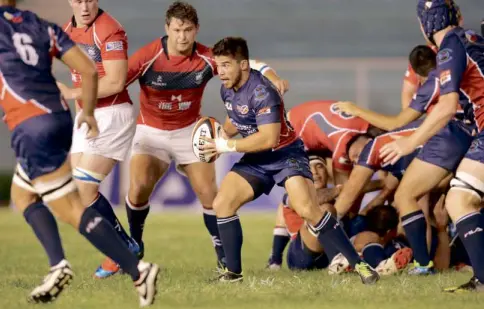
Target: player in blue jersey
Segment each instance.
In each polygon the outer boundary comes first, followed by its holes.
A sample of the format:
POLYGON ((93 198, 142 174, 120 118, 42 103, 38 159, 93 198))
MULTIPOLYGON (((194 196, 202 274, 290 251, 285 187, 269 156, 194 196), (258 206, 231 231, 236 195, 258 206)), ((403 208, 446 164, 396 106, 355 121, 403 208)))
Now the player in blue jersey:
POLYGON ((226 271, 216 279, 223 282, 235 282, 243 280, 241 260, 242 230, 236 211, 244 204, 258 197, 263 193, 268 194, 275 184, 284 186, 296 212, 308 222, 308 227, 321 243, 331 241, 337 249, 345 255, 356 270, 365 284, 375 283, 379 278, 378 274, 364 261, 358 255, 336 219, 328 212, 323 213, 318 206, 307 155, 304 150, 302 141, 298 138, 286 119, 283 101, 278 92, 266 78, 249 66, 249 53, 246 41, 241 38, 228 37, 219 41, 212 49, 222 85, 221 94, 228 116, 224 124, 225 136, 220 136, 201 147, 205 154, 232 152, 246 153, 222 181, 219 191, 214 201, 213 207, 216 212, 219 230, 226 257, 226 271), (234 136, 239 132, 243 138, 238 140, 226 138, 234 136))
POLYGON ((67 105, 62 97, 52 74, 52 65, 53 57, 60 59, 69 67, 76 70, 82 75, 83 83, 82 87, 84 107, 78 119, 78 126, 86 126, 90 138, 94 137, 98 134, 97 124, 93 113, 96 100, 97 86, 97 74, 94 64, 68 37, 58 26, 41 19, 31 12, 16 9, 16 0, 0 0, 0 103, 5 113, 5 120, 12 133, 11 144, 16 154, 17 164, 11 191, 12 202, 22 212, 48 255, 51 268, 44 281, 31 292, 29 300, 35 302, 47 302, 55 300, 72 279, 74 275, 69 264, 65 258, 56 222, 46 205, 60 218, 74 227, 100 251, 118 262, 132 278, 140 298, 140 304, 144 306, 153 303, 156 292, 156 281, 159 271, 158 265, 139 261, 129 250, 110 224, 94 208, 84 208, 72 177, 71 168, 68 157, 72 139, 73 122, 67 105))
MULTIPOLYGON (((434 267, 427 249, 425 234, 429 228, 424 215, 424 211, 419 204, 419 199, 431 192, 440 183, 445 180, 450 181, 451 176, 464 156, 472 141, 473 121, 466 119, 466 113, 461 109, 451 121, 426 143, 416 158, 409 167, 395 194, 395 205, 399 210, 404 229, 414 252, 415 260, 414 266, 409 270, 409 274, 422 275, 434 273, 434 267)), ((430 114, 439 98, 439 82, 438 73, 435 69, 436 61, 434 52, 428 46, 417 46, 410 55, 410 62, 415 72, 420 76, 427 76, 412 100, 409 107, 405 108, 398 116, 387 116, 362 109, 347 103, 336 105, 344 111, 356 114, 374 125, 387 129, 393 129, 416 119, 425 113, 430 114)), ((461 100, 463 106, 467 106, 468 98, 464 96, 461 100)))
POLYGON ((484 216, 477 211, 484 195, 484 115, 482 111, 484 107, 484 39, 473 31, 464 29, 458 26, 457 13, 452 1, 438 0, 431 1, 419 0, 417 9, 422 31, 426 39, 439 48, 437 56, 437 66, 440 88, 440 98, 432 113, 428 116, 419 129, 410 136, 391 143, 382 148, 381 155, 387 162, 395 162, 400 157, 413 151, 416 146, 426 142, 447 124, 455 115, 460 98, 467 97, 467 105, 472 105, 474 117, 477 124, 477 135, 457 170, 446 199, 446 207, 449 214, 456 226, 457 231, 467 251, 474 270, 474 277, 467 283, 459 287, 448 289, 448 291, 484 291, 484 216))

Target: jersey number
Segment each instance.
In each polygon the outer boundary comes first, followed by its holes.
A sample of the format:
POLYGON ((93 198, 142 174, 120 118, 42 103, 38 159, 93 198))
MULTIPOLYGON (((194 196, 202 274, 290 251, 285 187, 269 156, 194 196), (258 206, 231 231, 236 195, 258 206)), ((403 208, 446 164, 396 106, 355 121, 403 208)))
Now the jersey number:
POLYGON ((33 46, 31 45, 33 42, 32 38, 28 34, 22 33, 14 33, 12 37, 14 45, 23 62, 27 64, 32 66, 36 66, 39 60, 39 56, 33 46))

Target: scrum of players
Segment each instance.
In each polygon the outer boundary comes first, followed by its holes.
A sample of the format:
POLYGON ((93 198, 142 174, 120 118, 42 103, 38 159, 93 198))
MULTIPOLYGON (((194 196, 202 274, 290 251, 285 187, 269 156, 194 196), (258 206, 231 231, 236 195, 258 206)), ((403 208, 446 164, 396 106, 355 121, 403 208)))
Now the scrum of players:
POLYGON ((31 12, 17 9, 15 0, 0 0, 1 51, 0 56, 0 103, 5 113, 5 121, 12 132, 12 145, 18 162, 12 184, 12 201, 22 213, 47 254, 51 269, 41 284, 30 293, 29 300, 38 303, 54 301, 72 281, 74 274, 64 252, 54 215, 73 226, 107 257, 93 274, 98 278, 106 278, 122 270, 132 278, 143 307, 155 301, 160 267, 142 260, 144 253, 143 233, 151 192, 172 161, 189 180, 203 207, 203 220, 213 242, 219 274, 213 282, 239 282, 243 280, 241 249, 243 234, 237 211, 246 203, 270 192, 276 184, 286 191, 277 213, 272 250, 267 267, 273 270, 281 268, 286 246, 288 268, 292 270, 328 269, 329 274, 355 272, 364 284, 374 284, 383 276, 407 270, 411 275, 429 275, 451 267, 474 270, 472 278, 461 286, 444 289, 448 292, 484 291, 484 218, 480 206, 484 190, 484 143, 482 130, 484 126, 484 39, 481 35, 465 29, 459 7, 451 0, 419 0, 417 10, 420 26, 427 45, 419 45, 411 51, 402 92, 402 111, 396 116, 382 115, 352 103, 322 100, 302 103, 286 113, 282 97, 289 85, 266 64, 249 58, 249 48, 243 38, 226 37, 210 48, 195 41, 200 26, 195 8, 184 2, 174 2, 166 12, 165 36, 156 39, 131 55, 127 55, 128 39, 122 26, 111 15, 99 8, 98 1, 70 0, 74 15, 63 28, 43 20, 31 12), (211 137, 203 137, 197 153, 208 157, 230 152, 245 153, 216 188, 214 163, 203 163, 192 149, 192 135, 200 118, 201 101, 206 84, 216 74, 222 82, 220 95, 228 114, 219 133, 211 137), (129 234, 124 230, 107 200, 99 191, 99 185, 117 162, 124 161, 130 152, 130 186, 126 200, 129 234), (51 72, 53 57, 60 59, 71 70, 73 87, 56 82, 51 72), (140 85, 140 111, 137 121, 127 86, 137 80, 140 85), (75 100, 76 117, 73 122, 65 99, 75 100), (366 207, 361 207, 363 194, 378 191, 366 207))

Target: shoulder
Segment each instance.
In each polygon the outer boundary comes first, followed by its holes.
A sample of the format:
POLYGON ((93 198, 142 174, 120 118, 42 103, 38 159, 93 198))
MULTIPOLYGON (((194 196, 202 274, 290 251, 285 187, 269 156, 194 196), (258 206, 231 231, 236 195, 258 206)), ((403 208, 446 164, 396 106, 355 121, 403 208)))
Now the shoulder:
POLYGON ((255 103, 260 102, 272 99, 273 100, 279 100, 280 102, 280 97, 277 91, 273 86, 270 81, 266 78, 258 71, 251 70, 251 74, 249 82, 251 84, 248 88, 248 95, 255 103))
POLYGON ((198 42, 196 42, 196 52, 201 55, 209 57, 211 57, 213 56, 212 49, 198 42))
POLYGON ((122 25, 113 17, 108 13, 106 12, 102 12, 100 16, 98 17, 94 23, 94 24, 96 28, 96 33, 101 41, 106 38, 115 33, 125 33, 125 31, 122 25))

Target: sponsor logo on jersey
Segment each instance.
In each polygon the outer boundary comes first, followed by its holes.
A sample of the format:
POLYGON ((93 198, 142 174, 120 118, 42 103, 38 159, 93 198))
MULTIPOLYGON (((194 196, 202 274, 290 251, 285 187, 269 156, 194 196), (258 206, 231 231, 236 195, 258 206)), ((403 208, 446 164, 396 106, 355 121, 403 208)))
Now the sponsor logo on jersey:
POLYGON ((124 49, 123 42, 121 41, 116 41, 112 42, 108 42, 106 45, 106 50, 107 52, 112 51, 123 51, 124 49))
POLYGON ((452 54, 451 56, 452 50, 448 48, 444 48, 444 49, 439 51, 437 55, 437 60, 438 64, 442 64, 452 60, 452 54))
POLYGON ((246 115, 249 111, 249 109, 247 105, 237 105, 236 107, 238 112, 243 115, 246 115))
POLYGON ((445 85, 447 83, 451 81, 451 71, 449 70, 445 70, 440 73, 440 83, 441 85, 445 85))

